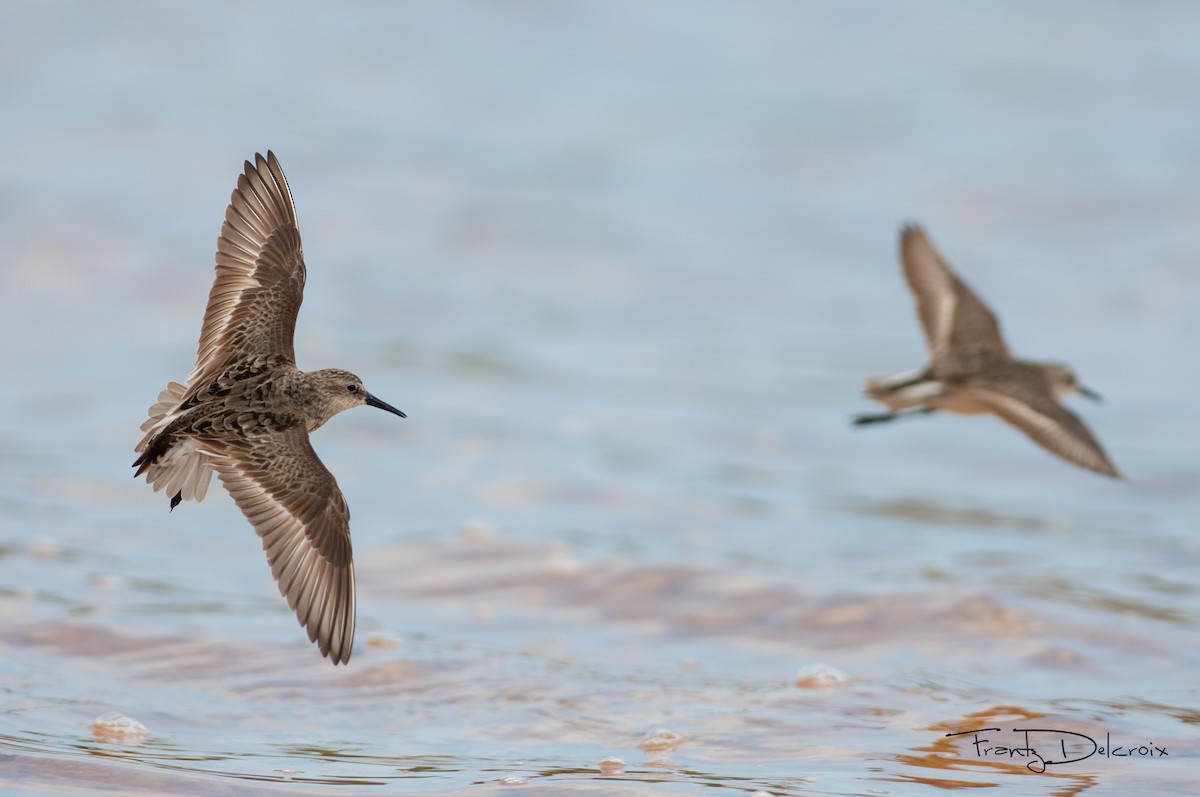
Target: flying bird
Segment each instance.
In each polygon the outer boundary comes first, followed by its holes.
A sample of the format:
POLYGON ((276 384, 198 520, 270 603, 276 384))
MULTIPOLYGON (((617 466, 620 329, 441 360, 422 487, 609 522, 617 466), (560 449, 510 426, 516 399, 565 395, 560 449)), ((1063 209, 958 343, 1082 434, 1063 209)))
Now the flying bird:
POLYGON ((310 638, 335 665, 349 661, 355 629, 355 587, 348 507, 334 477, 315 454, 308 436, 339 412, 366 404, 406 418, 404 413, 369 393, 358 376, 338 368, 304 372, 297 368, 293 346, 294 329, 307 275, 292 195, 277 158, 271 151, 245 163, 226 213, 216 251, 216 275, 204 316, 195 365, 185 384, 171 381, 149 409, 134 465, 154 489, 168 493, 172 510, 183 500, 203 501, 214 471, 261 538, 275 581, 310 638))
POLYGON ((930 351, 930 362, 921 370, 866 381, 865 395, 889 408, 887 413, 856 416, 854 424, 872 424, 942 410, 966 414, 994 413, 1048 451, 1072 463, 1110 477, 1122 476, 1084 422, 1059 402, 1073 392, 1098 401, 1101 396, 1081 385, 1072 370, 1065 365, 1015 359, 1004 342, 997 318, 943 260, 922 228, 913 224, 903 228, 900 240, 900 257, 930 351))

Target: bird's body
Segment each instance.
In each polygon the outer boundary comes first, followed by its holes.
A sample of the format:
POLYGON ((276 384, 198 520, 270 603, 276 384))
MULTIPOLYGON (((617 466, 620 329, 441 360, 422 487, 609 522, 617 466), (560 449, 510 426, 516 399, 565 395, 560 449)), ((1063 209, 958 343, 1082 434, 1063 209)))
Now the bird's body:
POLYGON ((183 500, 203 500, 214 471, 260 536, 279 589, 323 654, 337 664, 349 661, 355 628, 355 594, 348 508, 334 478, 314 453, 307 436, 339 412, 365 404, 405 415, 368 393, 357 376, 337 368, 303 373, 296 367, 292 339, 306 274, 294 206, 284 175, 273 153, 246 164, 227 212, 217 251, 217 276, 209 298, 195 367, 186 384, 171 381, 150 409, 134 465, 155 489, 167 491, 172 509, 183 500))
POLYGON ((901 258, 905 274, 916 300, 918 313, 931 353, 930 363, 922 370, 867 381, 865 395, 887 406, 887 414, 858 416, 856 424, 878 423, 906 415, 944 410, 964 414, 994 413, 1020 430, 1043 448, 1073 463, 1111 477, 1121 476, 1085 423, 1058 402, 1073 393, 1099 398, 1078 383, 1073 372, 1064 365, 1014 359, 1004 342, 995 316, 943 261, 921 228, 909 225, 901 233, 901 258))

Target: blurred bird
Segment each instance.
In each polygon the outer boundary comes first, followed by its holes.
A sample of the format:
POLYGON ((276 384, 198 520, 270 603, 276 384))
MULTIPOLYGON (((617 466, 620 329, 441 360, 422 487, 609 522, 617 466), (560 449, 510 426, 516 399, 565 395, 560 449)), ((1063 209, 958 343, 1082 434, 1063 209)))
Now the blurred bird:
POLYGON ((1122 476, 1084 423, 1058 402, 1074 392, 1099 402, 1101 396, 1081 385, 1072 370, 1063 364, 1017 360, 1010 354, 993 313, 950 269, 919 225, 904 226, 900 241, 900 256, 932 357, 923 370, 868 380, 864 394, 888 407, 888 413, 856 416, 853 423, 861 425, 890 421, 900 417, 946 410, 959 413, 994 413, 1024 433, 1038 445, 1068 461, 1110 477, 1122 476))

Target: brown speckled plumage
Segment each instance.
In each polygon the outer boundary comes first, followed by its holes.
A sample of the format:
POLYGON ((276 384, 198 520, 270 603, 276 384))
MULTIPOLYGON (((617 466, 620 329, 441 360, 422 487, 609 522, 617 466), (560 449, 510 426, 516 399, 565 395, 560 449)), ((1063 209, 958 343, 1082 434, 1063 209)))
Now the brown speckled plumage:
POLYGON ((134 466, 156 490, 167 490, 172 510, 182 500, 203 500, 214 471, 262 539, 274 578, 309 636, 335 664, 350 660, 355 626, 355 592, 348 508, 335 480, 313 451, 307 435, 343 410, 367 404, 405 416, 366 391, 358 377, 336 368, 304 373, 294 364, 293 335, 306 275, 296 213, 286 179, 274 154, 247 162, 231 200, 218 244, 215 281, 209 296, 194 369, 184 384, 170 382, 150 409, 134 466))

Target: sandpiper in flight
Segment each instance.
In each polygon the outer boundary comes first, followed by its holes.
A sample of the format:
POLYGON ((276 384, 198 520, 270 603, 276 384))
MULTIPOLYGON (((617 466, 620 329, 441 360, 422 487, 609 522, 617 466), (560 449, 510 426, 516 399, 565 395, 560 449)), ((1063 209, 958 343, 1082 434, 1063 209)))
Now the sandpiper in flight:
POLYGON ((908 415, 944 410, 961 413, 995 413, 1045 449, 1073 463, 1111 477, 1122 477, 1086 425, 1058 401, 1075 391, 1096 401, 1101 397, 1079 384, 1073 372, 1065 365, 1016 360, 1005 345, 995 316, 944 262, 920 226, 910 225, 901 230, 900 253, 905 276, 915 297, 918 314, 931 354, 930 363, 922 370, 867 381, 865 395, 889 407, 886 414, 857 416, 855 424, 877 423, 908 415))
POLYGON ((355 628, 355 592, 348 508, 336 481, 312 449, 308 435, 341 411, 365 404, 405 417, 404 413, 371 395, 357 376, 335 368, 303 373, 295 365, 293 335, 306 277, 296 212, 285 176, 273 152, 246 163, 225 215, 216 255, 216 275, 203 321, 196 362, 186 384, 170 382, 150 409, 134 466, 157 491, 166 489, 172 510, 181 500, 203 501, 214 471, 260 536, 278 587, 318 648, 336 664, 349 661, 355 628))

